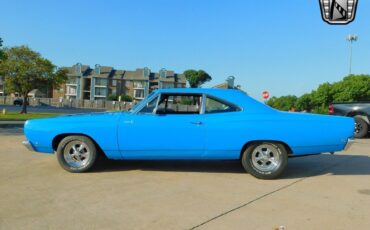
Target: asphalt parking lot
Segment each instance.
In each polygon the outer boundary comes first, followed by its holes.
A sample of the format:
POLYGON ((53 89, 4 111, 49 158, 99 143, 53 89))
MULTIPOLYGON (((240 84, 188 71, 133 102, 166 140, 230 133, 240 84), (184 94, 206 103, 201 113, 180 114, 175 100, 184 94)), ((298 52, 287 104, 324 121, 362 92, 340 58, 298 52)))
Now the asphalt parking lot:
POLYGON ((186 161, 177 162, 171 161, 102 161, 93 172, 81 174, 71 174, 60 168, 54 155, 48 155, 28 151, 20 144, 23 139, 22 129, 0 129, 0 229, 275 229, 282 226, 288 229, 370 229, 370 139, 357 140, 350 150, 333 155, 326 154, 322 155, 289 159, 289 166, 281 179, 266 181, 257 179, 245 173, 239 162, 229 161, 202 162, 186 161))

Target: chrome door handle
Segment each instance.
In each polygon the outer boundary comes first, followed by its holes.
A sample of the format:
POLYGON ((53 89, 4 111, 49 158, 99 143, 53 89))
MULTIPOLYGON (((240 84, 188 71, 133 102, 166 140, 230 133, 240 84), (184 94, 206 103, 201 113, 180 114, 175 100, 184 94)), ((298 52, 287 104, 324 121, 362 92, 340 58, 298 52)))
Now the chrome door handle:
POLYGON ((196 121, 198 122, 191 122, 191 124, 201 125, 203 123, 200 121, 196 121))

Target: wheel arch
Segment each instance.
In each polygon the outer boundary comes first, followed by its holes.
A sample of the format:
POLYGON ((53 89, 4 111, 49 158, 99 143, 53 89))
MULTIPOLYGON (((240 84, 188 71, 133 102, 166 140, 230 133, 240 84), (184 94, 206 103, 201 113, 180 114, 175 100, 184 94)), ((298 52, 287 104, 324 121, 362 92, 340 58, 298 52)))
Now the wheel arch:
POLYGON ((105 157, 105 153, 104 152, 99 145, 91 136, 81 133, 62 133, 64 134, 59 134, 53 138, 52 143, 52 147, 54 151, 56 151, 60 142, 66 137, 69 136, 84 136, 88 138, 93 142, 97 149, 99 154, 103 154, 105 157))
POLYGON ((365 112, 359 111, 352 111, 347 114, 348 117, 352 117, 355 118, 353 117, 358 116, 363 119, 366 123, 370 125, 369 114, 368 116, 365 112))
POLYGON ((288 156, 292 154, 292 150, 288 144, 282 141, 276 140, 252 140, 247 142, 243 145, 243 146, 240 152, 239 160, 240 159, 241 159, 244 152, 247 148, 253 144, 258 143, 267 142, 280 144, 284 146, 288 154, 288 156))

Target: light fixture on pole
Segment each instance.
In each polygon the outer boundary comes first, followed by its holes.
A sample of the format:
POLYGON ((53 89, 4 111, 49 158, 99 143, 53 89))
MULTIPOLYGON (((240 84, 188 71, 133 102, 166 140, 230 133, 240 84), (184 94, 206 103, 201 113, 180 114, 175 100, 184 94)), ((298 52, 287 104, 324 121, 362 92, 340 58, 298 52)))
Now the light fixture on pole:
POLYGON ((357 41, 358 37, 357 35, 353 35, 349 34, 346 39, 349 43, 350 41, 350 53, 349 68, 349 74, 353 73, 352 72, 352 43, 356 41, 357 41))

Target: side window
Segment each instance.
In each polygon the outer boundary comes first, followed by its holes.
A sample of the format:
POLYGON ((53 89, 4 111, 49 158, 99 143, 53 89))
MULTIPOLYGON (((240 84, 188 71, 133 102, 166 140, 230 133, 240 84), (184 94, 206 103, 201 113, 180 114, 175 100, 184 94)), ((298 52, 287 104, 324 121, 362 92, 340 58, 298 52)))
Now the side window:
POLYGON ((156 113, 159 114, 199 114, 201 109, 201 95, 197 95, 177 94, 162 94, 161 99, 160 99, 156 113))
POLYGON ((144 106, 138 113, 141 114, 153 113, 153 111, 155 108, 157 102, 157 98, 159 97, 156 97, 153 99, 144 106))
POLYGON ((206 100, 206 106, 205 113, 215 113, 232 112, 239 111, 241 110, 237 107, 227 103, 219 101, 213 98, 207 97, 206 100))

